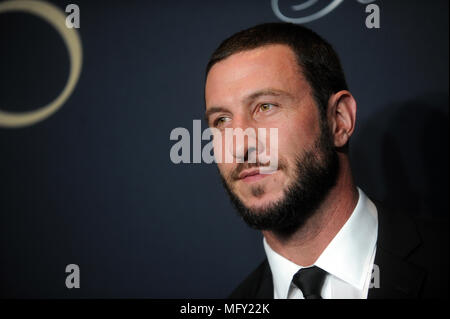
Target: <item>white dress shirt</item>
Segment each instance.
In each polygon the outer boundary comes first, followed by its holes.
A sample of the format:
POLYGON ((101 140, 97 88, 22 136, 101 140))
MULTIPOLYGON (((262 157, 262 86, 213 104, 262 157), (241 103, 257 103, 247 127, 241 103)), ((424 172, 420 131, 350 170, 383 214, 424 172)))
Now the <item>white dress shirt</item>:
MULTIPOLYGON (((356 206, 350 217, 318 258, 314 265, 326 271, 327 273, 322 289, 321 296, 325 299, 366 299, 371 280, 376 248, 378 224, 377 209, 371 200, 358 187, 359 198, 356 206)), ((303 299, 303 293, 292 282, 292 277, 302 267, 281 256, 272 249, 264 238, 263 243, 273 277, 274 299, 303 299)))

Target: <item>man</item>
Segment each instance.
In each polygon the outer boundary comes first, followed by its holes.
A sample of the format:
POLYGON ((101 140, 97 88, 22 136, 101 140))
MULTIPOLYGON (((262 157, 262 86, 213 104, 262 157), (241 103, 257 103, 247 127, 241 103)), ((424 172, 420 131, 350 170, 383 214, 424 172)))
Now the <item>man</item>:
MULTIPOLYGON (((260 161, 261 151, 252 145, 267 145, 267 140, 252 134, 230 146, 225 139, 226 134, 215 135, 215 154, 230 152, 235 161, 230 162, 219 158, 218 167, 225 188, 242 218, 252 227, 261 230, 264 236, 263 243, 267 258, 232 294, 231 298, 356 298, 381 297, 404 298, 436 295, 449 281, 441 281, 419 263, 425 258, 421 249, 422 237, 416 224, 408 218, 375 205, 354 183, 348 155, 349 141, 355 128, 356 116, 356 101, 348 90, 344 74, 337 56, 332 47, 315 33, 303 26, 281 23, 270 23, 256 26, 233 35, 222 43, 213 54, 208 64, 205 90, 206 116, 209 126, 219 132, 224 132, 228 129, 264 129, 277 128, 277 166, 268 174, 260 169, 271 165, 260 161)), ((430 257, 425 264, 431 266, 430 257)))

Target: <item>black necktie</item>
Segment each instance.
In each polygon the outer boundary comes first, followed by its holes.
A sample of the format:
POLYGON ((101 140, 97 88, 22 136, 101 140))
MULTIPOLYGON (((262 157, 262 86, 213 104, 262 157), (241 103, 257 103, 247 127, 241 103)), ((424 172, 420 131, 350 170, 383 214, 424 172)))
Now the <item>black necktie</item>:
POLYGON ((322 287, 324 281, 327 273, 323 270, 315 266, 312 267, 300 269, 293 277, 292 281, 302 292, 305 299, 322 299, 320 294, 322 287))

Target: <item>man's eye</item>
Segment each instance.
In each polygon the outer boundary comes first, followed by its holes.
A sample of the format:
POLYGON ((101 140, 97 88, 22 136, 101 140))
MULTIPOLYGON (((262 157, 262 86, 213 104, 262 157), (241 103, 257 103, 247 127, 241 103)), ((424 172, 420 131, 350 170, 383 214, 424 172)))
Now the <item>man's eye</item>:
POLYGON ((264 103, 265 104, 261 104, 259 107, 260 111, 264 112, 268 111, 273 108, 274 105, 269 103, 264 103))
POLYGON ((229 120, 229 117, 221 117, 217 118, 214 122, 214 126, 222 125, 223 124, 229 120))

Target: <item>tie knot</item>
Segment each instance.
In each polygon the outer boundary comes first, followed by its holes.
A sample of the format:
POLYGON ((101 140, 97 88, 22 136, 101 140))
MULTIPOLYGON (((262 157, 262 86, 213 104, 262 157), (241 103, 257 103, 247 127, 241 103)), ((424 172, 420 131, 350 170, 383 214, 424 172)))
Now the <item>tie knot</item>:
POLYGON ((319 267, 313 266, 314 267, 304 268, 300 269, 293 277, 292 281, 302 292, 305 299, 321 299, 321 295, 320 295, 323 283, 325 279, 327 273, 319 267))

